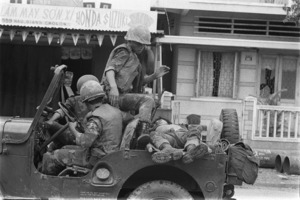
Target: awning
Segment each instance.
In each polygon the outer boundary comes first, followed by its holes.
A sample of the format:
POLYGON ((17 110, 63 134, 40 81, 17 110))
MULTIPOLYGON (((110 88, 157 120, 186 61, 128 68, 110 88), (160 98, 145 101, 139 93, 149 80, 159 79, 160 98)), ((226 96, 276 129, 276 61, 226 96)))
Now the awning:
POLYGON ((235 47, 254 48, 276 49, 289 50, 299 50, 300 48, 300 42, 275 41, 262 40, 242 39, 224 38, 206 37, 202 37, 180 36, 172 36, 165 35, 165 36, 160 38, 156 38, 156 42, 158 43, 165 44, 179 44, 198 45, 219 46, 235 47))
POLYGON ((51 6, 15 4, 0 3, 0 26, 18 26, 25 27, 50 28, 85 30, 123 32, 128 30, 132 26, 142 24, 148 27, 151 33, 157 33, 157 12, 153 11, 122 10, 75 7, 51 6))

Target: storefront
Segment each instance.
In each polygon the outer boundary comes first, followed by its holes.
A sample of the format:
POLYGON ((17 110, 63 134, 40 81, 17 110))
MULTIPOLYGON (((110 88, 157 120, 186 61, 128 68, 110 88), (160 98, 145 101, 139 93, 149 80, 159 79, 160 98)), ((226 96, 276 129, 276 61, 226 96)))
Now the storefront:
POLYGON ((95 74, 100 80, 110 52, 115 46, 124 42, 123 37, 130 26, 134 26, 140 24, 147 25, 152 34, 157 32, 157 12, 143 10, 122 10, 78 7, 53 6, 49 5, 12 4, 0 3, 0 99, 0 115, 32 117, 42 97, 48 86, 52 76, 50 67, 59 64, 66 64, 69 70, 74 73, 72 89, 76 91, 75 85, 78 78, 84 74, 95 74))

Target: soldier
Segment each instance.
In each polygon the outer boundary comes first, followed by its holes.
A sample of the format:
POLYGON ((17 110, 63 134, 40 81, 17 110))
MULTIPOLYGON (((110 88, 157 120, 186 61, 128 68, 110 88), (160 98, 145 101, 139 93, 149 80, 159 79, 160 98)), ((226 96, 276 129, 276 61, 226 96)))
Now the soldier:
MULTIPOLYGON (((149 76, 145 75, 146 71, 142 66, 140 61, 137 55, 142 53, 145 48, 145 46, 151 44, 150 42, 151 36, 149 30, 143 26, 137 26, 129 29, 125 37, 126 43, 120 45, 113 50, 110 55, 106 65, 102 80, 102 83, 107 94, 110 104, 124 111, 138 111, 138 116, 141 122, 142 133, 138 138, 138 146, 145 146, 150 140, 147 130, 150 122, 153 109, 155 106, 155 101, 151 96, 142 94, 142 86, 168 73, 169 68, 165 66, 160 66, 154 73, 149 76)), ((149 51, 145 51, 151 59, 149 51)), ((146 62, 152 64, 149 60, 146 62)))
MULTIPOLYGON (((213 151, 206 144, 201 141, 201 126, 190 126, 189 130, 184 127, 177 125, 173 124, 169 124, 166 120, 160 119, 155 122, 157 127, 155 130, 150 133, 150 137, 153 144, 159 151, 152 154, 152 160, 157 163, 164 163, 168 162, 172 160, 178 160, 182 158, 183 163, 187 164, 192 162, 196 159, 203 157, 206 153, 210 153, 213 151)), ((153 150, 150 145, 146 145, 149 152, 152 152, 153 150)))
POLYGON ((84 83, 80 91, 80 95, 83 99, 83 101, 91 112, 91 114, 88 114, 89 118, 87 120, 85 131, 83 134, 76 129, 76 123, 69 122, 69 127, 75 136, 76 145, 71 145, 65 146, 61 149, 56 150, 52 153, 48 152, 43 155, 42 172, 46 174, 57 175, 64 167, 74 165, 82 167, 89 167, 94 165, 98 159, 108 154, 118 150, 121 142, 122 134, 122 122, 127 120, 120 110, 107 104, 102 103, 105 93, 103 90, 101 85, 96 81, 91 80, 84 83))
MULTIPOLYGON (((78 119, 81 124, 84 124, 84 118, 89 111, 86 106, 82 101, 82 97, 79 95, 75 95, 77 96, 72 96, 67 99, 65 103, 66 107, 72 112, 73 112, 78 119)), ((65 131, 56 138, 49 146, 48 151, 52 151, 56 149, 60 148, 65 145, 70 145, 75 144, 75 137, 73 133, 68 129, 65 131)), ((56 121, 58 120, 64 117, 65 117, 65 113, 60 109, 57 109, 53 115, 46 123, 48 127, 50 134, 53 134, 57 131, 63 127, 64 126, 60 124, 56 121)), ((77 93, 79 94, 81 88, 84 83, 90 80, 93 80, 99 82, 99 80, 95 76, 87 74, 80 77, 77 82, 77 93)))

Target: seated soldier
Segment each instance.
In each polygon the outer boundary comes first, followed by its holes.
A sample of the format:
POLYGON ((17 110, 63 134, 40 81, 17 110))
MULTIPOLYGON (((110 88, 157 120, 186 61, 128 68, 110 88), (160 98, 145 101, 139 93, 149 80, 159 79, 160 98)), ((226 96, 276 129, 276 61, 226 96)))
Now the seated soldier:
POLYGON ((67 166, 91 167, 96 163, 98 159, 103 157, 108 154, 119 150, 122 137, 122 123, 124 120, 128 120, 127 115, 125 115, 118 109, 107 104, 102 103, 105 93, 103 90, 101 85, 96 81, 91 80, 83 84, 80 91, 80 95, 83 101, 86 105, 91 114, 89 112, 85 128, 86 126, 84 134, 76 130, 76 122, 70 122, 69 127, 75 136, 76 145, 71 145, 65 146, 61 149, 58 149, 53 152, 48 152, 43 155, 42 168, 43 173, 51 175, 56 175, 67 166))
MULTIPOLYGON (((162 119, 158 119, 155 123, 157 127, 155 130, 150 133, 150 137, 153 144, 159 151, 152 154, 152 160, 157 163, 164 163, 168 162, 172 160, 178 160, 182 158, 182 161, 187 164, 192 162, 196 159, 203 157, 206 153, 211 153, 211 149, 206 144, 201 141, 201 126, 190 126, 189 129, 178 125, 173 124, 169 124, 166 120, 162 119)), ((153 150, 149 144, 147 148, 149 152, 152 152, 153 150)))
MULTIPOLYGON (((86 105, 82 102, 82 98, 79 94, 81 88, 84 83, 90 80, 93 80, 99 82, 99 80, 95 76, 87 74, 80 77, 77 82, 77 91, 78 95, 72 96, 67 99, 65 103, 66 107, 77 117, 81 124, 84 124, 84 118, 89 111, 86 105)), ((56 138, 49 146, 48 151, 52 151, 56 149, 60 148, 65 145, 71 145, 75 144, 75 137, 73 133, 68 129, 67 129, 56 138)), ((64 117, 65 117, 65 113, 60 109, 58 109, 46 123, 50 134, 53 134, 63 127, 64 126, 60 124, 56 121, 58 120, 64 117)))

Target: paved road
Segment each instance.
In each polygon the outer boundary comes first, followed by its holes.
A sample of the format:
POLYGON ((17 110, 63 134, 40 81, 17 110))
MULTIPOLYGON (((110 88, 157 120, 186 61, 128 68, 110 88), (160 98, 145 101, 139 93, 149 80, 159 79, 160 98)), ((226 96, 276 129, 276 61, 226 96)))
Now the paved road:
POLYGON ((299 185, 300 175, 288 175, 277 172, 273 169, 259 169, 259 174, 257 179, 254 185, 250 185, 244 184, 241 186, 235 186, 235 194, 233 198, 240 200, 296 200, 300 200, 300 194, 299 185))

